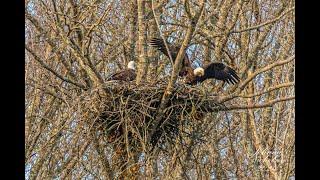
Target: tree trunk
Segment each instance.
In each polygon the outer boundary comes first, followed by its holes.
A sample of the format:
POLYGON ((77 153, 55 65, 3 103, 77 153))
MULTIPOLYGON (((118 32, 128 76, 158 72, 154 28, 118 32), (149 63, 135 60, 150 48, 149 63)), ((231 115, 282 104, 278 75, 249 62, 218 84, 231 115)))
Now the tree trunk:
POLYGON ((145 1, 143 0, 139 0, 137 1, 138 7, 138 30, 139 28, 138 37, 138 70, 137 74, 136 83, 139 84, 142 82, 146 80, 147 71, 148 71, 147 51, 146 44, 146 35, 145 14, 145 1))

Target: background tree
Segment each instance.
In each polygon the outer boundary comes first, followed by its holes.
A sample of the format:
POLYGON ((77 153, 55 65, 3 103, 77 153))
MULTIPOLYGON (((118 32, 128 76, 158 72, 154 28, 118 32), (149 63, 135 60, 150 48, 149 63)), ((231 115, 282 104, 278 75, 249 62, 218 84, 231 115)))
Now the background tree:
MULTIPOLYGON (((84 178, 105 179, 112 179, 117 177, 174 179, 178 178, 191 179, 288 179, 295 177, 294 92, 294 82, 295 36, 294 1, 289 0, 249 0, 245 1, 219 0, 196 1, 192 0, 140 0, 134 1, 111 0, 107 1, 95 0, 86 1, 64 0, 30 0, 25 2, 25 41, 25 70, 26 93, 25 112, 25 146, 26 166, 25 171, 27 179, 80 179, 84 178), (235 86, 227 85, 217 81, 211 81, 195 87, 216 95, 216 101, 225 105, 227 109, 207 114, 203 119, 194 120, 184 131, 186 135, 176 141, 169 152, 157 148, 153 154, 143 150, 127 149, 122 153, 93 129, 95 120, 91 112, 100 112, 102 108, 96 105, 99 100, 96 92, 103 93, 100 88, 109 84, 105 81, 110 74, 124 68, 131 59, 138 63, 138 72, 137 83, 155 84, 158 80, 167 80, 166 92, 162 99, 163 105, 178 81, 177 73, 185 48, 195 68, 212 61, 223 62, 235 68, 241 78, 241 82, 235 86), (169 42, 182 44, 176 63, 172 64, 170 60, 146 45, 149 38, 159 37, 168 38, 169 42)), ((141 144, 148 142, 141 139, 141 144)))

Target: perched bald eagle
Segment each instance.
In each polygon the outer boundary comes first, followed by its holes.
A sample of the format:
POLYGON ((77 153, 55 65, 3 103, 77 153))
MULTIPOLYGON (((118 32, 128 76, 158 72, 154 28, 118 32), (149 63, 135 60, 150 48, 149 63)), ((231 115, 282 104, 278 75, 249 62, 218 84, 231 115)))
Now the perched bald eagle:
MULTIPOLYGON (((164 54, 169 58, 169 54, 166 48, 163 40, 159 38, 153 38, 149 41, 149 45, 156 48, 164 54)), ((184 58, 182 61, 182 66, 180 71, 178 75, 182 77, 187 75, 187 67, 191 67, 191 63, 188 57, 187 53, 185 53, 184 58)), ((180 49, 180 46, 175 46, 169 43, 167 43, 169 51, 170 51, 173 62, 176 58, 180 49)))
POLYGON ((135 80, 136 76, 136 72, 135 71, 136 68, 135 63, 134 61, 130 61, 128 64, 127 69, 125 69, 114 74, 109 77, 107 81, 115 80, 126 81, 131 81, 135 80))
POLYGON ((200 83, 208 79, 215 78, 213 79, 221 80, 228 83, 234 84, 238 83, 240 79, 237 74, 235 70, 230 67, 225 65, 222 63, 211 63, 204 67, 199 67, 193 70, 192 68, 188 68, 188 73, 185 80, 185 83, 190 85, 194 85, 198 83, 200 83))

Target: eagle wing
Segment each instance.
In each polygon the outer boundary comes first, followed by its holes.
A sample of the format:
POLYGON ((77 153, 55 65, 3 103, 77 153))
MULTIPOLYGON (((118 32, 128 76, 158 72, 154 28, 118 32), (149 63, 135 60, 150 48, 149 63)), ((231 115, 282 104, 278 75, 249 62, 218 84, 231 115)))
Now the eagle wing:
MULTIPOLYGON (((163 40, 164 39, 158 38, 153 38, 149 41, 149 45, 156 48, 156 49, 160 51, 168 57, 169 57, 169 54, 165 46, 165 44, 163 40)), ((179 47, 172 46, 171 44, 167 42, 168 48, 171 54, 173 61, 175 60, 177 52, 179 51, 179 47)))
MULTIPOLYGON (((169 58, 170 58, 168 54, 169 54, 165 46, 163 39, 157 38, 153 38, 149 41, 149 45, 156 48, 164 54, 169 58)), ((184 58, 182 61, 182 68, 179 73, 179 76, 185 76, 187 72, 186 69, 186 67, 191 67, 191 63, 188 57, 187 53, 186 52, 184 58)), ((168 43, 167 43, 169 51, 170 51, 173 61, 175 61, 177 55, 180 49, 180 47, 178 46, 173 46, 172 44, 168 43)))
POLYGON ((135 74, 134 70, 129 69, 125 69, 110 76, 107 81, 115 80, 130 81, 134 80, 136 77, 136 72, 135 74))
POLYGON ((240 81, 240 79, 235 70, 230 67, 225 65, 222 63, 212 63, 210 64, 204 68, 205 72, 205 75, 204 75, 206 79, 210 78, 214 78, 228 83, 235 84, 240 81))

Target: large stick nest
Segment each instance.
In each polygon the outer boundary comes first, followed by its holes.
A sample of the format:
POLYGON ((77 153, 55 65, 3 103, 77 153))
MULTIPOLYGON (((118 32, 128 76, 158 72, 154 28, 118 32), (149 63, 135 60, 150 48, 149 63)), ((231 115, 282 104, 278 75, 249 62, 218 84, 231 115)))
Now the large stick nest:
POLYGON ((103 89, 106 93, 105 97, 100 95, 96 96, 99 101, 99 108, 93 108, 89 105, 89 111, 95 111, 96 117, 94 122, 94 126, 103 131, 104 135, 109 143, 129 143, 137 148, 141 147, 141 142, 147 142, 154 146, 157 144, 165 143, 164 138, 172 142, 182 131, 182 126, 189 124, 193 121, 201 120, 209 112, 213 112, 223 106, 215 101, 215 97, 207 92, 198 88, 195 88, 181 84, 176 85, 165 109, 165 115, 160 121, 162 126, 154 127, 156 117, 158 113, 160 103, 167 85, 164 81, 153 85, 147 84, 137 85, 133 82, 128 83, 114 82, 109 82, 103 89), (157 130, 151 135, 151 133, 154 128, 157 130), (150 136, 150 142, 145 141, 150 136))

